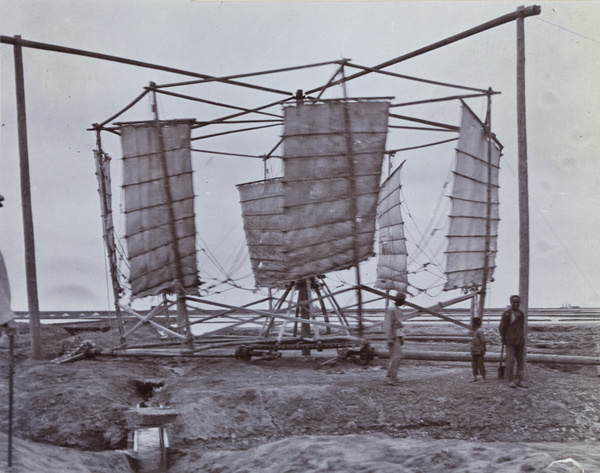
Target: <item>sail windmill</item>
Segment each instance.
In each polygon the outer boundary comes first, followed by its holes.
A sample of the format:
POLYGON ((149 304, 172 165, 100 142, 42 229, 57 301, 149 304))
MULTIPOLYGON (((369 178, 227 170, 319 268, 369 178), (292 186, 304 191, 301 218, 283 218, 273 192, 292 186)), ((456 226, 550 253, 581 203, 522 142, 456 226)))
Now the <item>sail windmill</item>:
MULTIPOLYGON (((254 354, 284 349, 300 349, 308 355, 310 349, 336 348, 357 349, 361 356, 372 357, 372 350, 363 336, 362 291, 390 300, 389 290, 410 293, 399 196, 400 172, 398 168, 381 184, 384 156, 395 152, 386 149, 390 118, 407 118, 390 112, 393 97, 325 98, 298 93, 276 105, 283 105, 282 149, 283 171, 282 176, 237 184, 249 256, 256 287, 283 292, 268 311, 220 304, 200 296, 197 264, 191 135, 198 122, 193 119, 159 120, 155 93, 152 89, 154 120, 115 123, 122 147, 126 256, 129 263, 128 283, 131 298, 163 296, 162 301, 147 314, 140 314, 119 302, 118 308, 139 320, 126 331, 120 322, 122 341, 149 322, 166 337, 173 337, 188 345, 188 350, 196 350, 188 312, 192 304, 211 304, 228 309, 217 316, 236 312, 250 315, 250 322, 262 321, 259 337, 240 344, 237 355, 247 359, 254 354), (378 229, 380 247, 376 290, 360 282, 360 264, 375 256, 375 236, 378 229), (355 269, 357 283, 334 293, 324 280, 328 273, 355 269), (336 295, 350 291, 357 292, 356 310, 340 307, 336 295), (169 324, 169 308, 177 307, 177 325, 169 324), (358 327, 348 321, 356 311, 358 327), (157 316, 165 316, 165 323, 157 324, 157 316)), ((498 214, 497 191, 499 148, 488 127, 462 102, 463 116, 460 129, 449 239, 447 290, 458 288, 472 293, 458 298, 459 302, 483 292, 493 269, 493 259, 496 249, 498 214)), ((103 208, 107 248, 115 248, 111 215, 109 174, 98 137, 97 163, 103 208)), ((438 314, 433 308, 423 308, 407 302, 419 312, 438 314)), ((232 326, 243 324, 246 319, 232 318, 232 326)), ((115 296, 119 301, 122 290, 115 282, 115 296)), ((490 96, 495 92, 481 90, 477 96, 490 96)), ((214 314, 201 320, 215 319, 214 314)))
MULTIPOLYGON (((529 223, 527 197, 527 160, 526 145, 524 72, 525 58, 524 35, 524 18, 540 14, 540 6, 519 7, 515 12, 504 15, 440 41, 372 67, 368 67, 352 64, 347 60, 329 62, 356 68, 360 70, 352 75, 335 80, 335 76, 326 84, 311 91, 307 94, 323 91, 337 84, 342 84, 370 73, 377 73, 404 78, 409 77, 383 70, 389 67, 499 26, 515 21, 517 25, 517 98, 519 154, 519 184, 522 191, 519 195, 520 219, 520 272, 519 291, 523 299, 522 307, 527 308, 529 271, 528 264, 529 252, 528 231, 529 223)), ((20 156, 23 169, 28 169, 27 134, 24 93, 22 47, 46 50, 126 64, 137 67, 159 70, 195 78, 197 80, 184 83, 162 85, 164 88, 173 86, 216 82, 279 94, 287 95, 285 99, 264 105, 245 108, 229 104, 217 103, 207 98, 192 97, 181 94, 170 93, 170 95, 200 102, 237 109, 240 112, 227 116, 220 116, 211 120, 199 122, 191 119, 192 127, 226 122, 239 116, 257 113, 262 115, 264 109, 290 102, 295 98, 293 93, 240 81, 240 78, 277 72, 297 70, 304 68, 320 66, 327 63, 246 74, 241 74, 221 78, 198 73, 140 61, 72 48, 24 40, 19 35, 12 38, 1 36, 0 42, 14 46, 17 89, 16 87, 17 108, 20 115, 19 122, 20 156)), ((186 342, 191 342, 192 333, 189 328, 189 320, 185 314, 185 304, 194 297, 187 293, 193 289, 185 286, 191 281, 198 282, 195 270, 190 273, 185 273, 186 264, 177 260, 181 257, 180 244, 186 249, 185 238, 178 233, 182 224, 175 223, 178 215, 175 209, 176 203, 170 190, 166 190, 166 202, 155 202, 156 207, 167 207, 168 222, 162 230, 162 234, 170 233, 171 241, 164 244, 171 249, 167 251, 157 251, 155 255, 166 256, 168 272, 173 273, 170 280, 159 281, 151 290, 155 292, 158 287, 163 294, 174 293, 178 296, 176 302, 165 302, 145 316, 136 313, 132 314, 141 320, 135 325, 154 324, 153 317, 172 305, 177 304, 186 333, 181 335, 186 342)), ((122 340, 132 331, 125 332, 121 315, 121 309, 129 312, 127 308, 121 307, 120 301, 123 290, 119 280, 117 251, 118 245, 112 221, 112 191, 110 185, 110 157, 103 151, 100 137, 102 130, 121 135, 121 131, 114 127, 105 126, 110 122, 135 105, 151 90, 154 97, 158 89, 154 83, 144 92, 122 111, 102 123, 93 125, 91 130, 96 133, 97 147, 95 155, 101 201, 104 237, 111 272, 115 309, 122 340)), ((464 262, 466 253, 483 254, 484 260, 483 267, 471 266, 455 271, 465 276, 472 275, 480 271, 483 277, 479 286, 475 280, 471 289, 478 287, 478 292, 485 296, 485 286, 493 269, 492 259, 495 253, 494 218, 494 205, 491 198, 495 192, 491 189, 493 177, 492 164, 492 152, 488 151, 488 169, 485 231, 483 251, 480 246, 482 234, 473 235, 478 241, 472 240, 477 249, 473 251, 461 249, 448 251, 448 259, 460 259, 464 262)), ((23 191, 24 225, 28 270, 32 275, 28 280, 27 288, 32 324, 32 344, 35 358, 40 357, 39 311, 36 286, 31 202, 29 198, 29 175, 27 171, 22 178, 23 191)), ((157 134, 158 149, 150 153, 160 155, 162 175, 156 179, 162 182, 167 189, 172 181, 177 180, 178 176, 170 174, 168 162, 163 158, 170 150, 164 147, 163 121, 159 120, 155 101, 154 104, 155 115, 152 121, 157 134)), ((482 217, 474 213, 469 215, 453 214, 453 219, 464 221, 457 228, 467 222, 471 222, 470 227, 482 217)), ((363 286, 357 275, 358 299, 358 309, 360 314, 361 290, 369 290, 384 297, 389 298, 386 294, 363 286)), ((255 313, 255 319, 273 317, 272 313, 242 307, 243 311, 255 313)), ((489 130, 489 120, 485 121, 483 128, 487 137, 487 146, 489 150, 493 141, 498 144, 489 130)), ((141 241, 146 239, 146 226, 138 227, 141 241)), ((459 249, 461 240, 466 236, 459 233, 453 236, 459 249)), ((355 263, 360 259, 357 243, 353 249, 355 263)), ((413 305, 420 312, 435 312, 431 309, 419 308, 413 305)), ((457 274, 453 274, 449 279, 448 288, 455 287, 451 281, 457 274)), ((220 306, 229 310, 236 310, 233 306, 222 304, 220 306)), ((442 85, 438 81, 420 80, 428 83, 442 85)), ((357 232, 353 231, 353 240, 357 241, 357 232)), ((463 204, 469 202, 470 198, 462 198, 463 204)), ((274 126, 270 124, 254 128, 274 126)), ((461 197, 454 197, 455 201, 460 201, 461 197)), ((357 227, 355 219, 351 226, 357 227)), ((143 249, 139 255, 147 253, 143 249)), ((477 204, 484 203, 478 199, 477 204)), ((463 285, 462 290, 469 289, 463 285)), ((480 209, 484 206, 475 205, 480 209)), ((472 91, 477 89, 465 88, 472 91)), ((468 284, 463 280, 462 284, 468 284)))
MULTIPOLYGON (((382 70, 394 64, 536 11, 532 9, 500 18, 420 50, 374 67, 365 67, 343 60, 271 71, 273 73, 334 64, 339 68, 327 83, 310 91, 293 93, 238 81, 252 73, 220 78, 205 76, 199 80, 159 86, 153 84, 125 110, 129 109, 147 93, 152 93, 154 116, 151 121, 115 123, 111 131, 121 135, 125 161, 132 165, 123 192, 134 203, 126 208, 131 275, 140 270, 140 276, 129 280, 133 297, 163 295, 163 302, 144 315, 118 304, 123 289, 113 277, 117 317, 122 310, 139 321, 126 332, 120 322, 122 342, 139 327, 149 323, 165 334, 177 337, 190 351, 238 345, 238 354, 245 359, 257 353, 288 348, 307 350, 327 348, 370 348, 363 338, 362 295, 365 291, 387 301, 393 298, 389 291, 412 293, 401 211, 400 170, 395 170, 382 182, 383 157, 404 150, 388 150, 386 142, 391 129, 433 130, 459 132, 448 238, 445 290, 462 290, 463 295, 431 307, 422 307, 409 300, 404 303, 414 309, 405 316, 412 317, 426 313, 466 326, 440 312, 443 307, 472 298, 482 316, 487 283, 492 279, 497 249, 498 211, 498 168, 502 147, 491 130, 491 97, 498 92, 411 77, 382 70), (193 239, 195 233, 190 154, 193 130, 222 124, 259 123, 255 127, 239 129, 245 131, 283 125, 279 144, 263 157, 265 164, 282 143, 284 169, 281 176, 237 184, 248 251, 256 288, 269 289, 269 297, 241 306, 214 301, 198 291, 199 280, 193 239), (370 73, 380 73, 390 77, 461 89, 469 92, 462 95, 394 104, 393 97, 347 97, 345 83, 370 73), (286 95, 284 99, 260 105, 243 106, 217 103, 210 99, 163 91, 163 88, 215 82, 286 95), (159 120, 156 93, 237 109, 235 113, 201 121, 194 119, 159 120), (461 100, 462 115, 460 127, 390 112, 392 107, 461 100), (241 339, 212 339, 222 328, 199 337, 192 334, 191 325, 223 317, 228 318, 230 328, 248 323, 261 324, 260 334, 241 339), (360 265, 375 255, 375 235, 379 235, 379 261, 375 288, 361 282, 360 265), (325 281, 325 274, 355 268, 356 284, 333 292, 325 281), (478 119, 464 100, 486 96, 489 105, 485 121, 478 119), (159 326, 153 319, 177 305, 178 326, 159 326), (336 296, 349 291, 355 291, 358 303, 342 309, 336 296), (321 95, 342 84, 344 98, 328 98, 321 95), (425 124, 428 128, 391 125, 390 119, 425 124), (216 313, 197 312, 202 304, 224 309, 216 313), (196 320, 191 323, 187 312, 193 303, 196 320), (360 71, 347 77, 344 68, 355 68, 360 71), (269 310, 251 307, 269 301, 269 310), (194 342, 209 342, 205 348, 194 347, 194 342), (350 322, 351 312, 357 312, 356 325, 350 322), (147 172, 142 169, 148 160, 154 163, 147 172), (266 112, 274 107, 282 108, 282 113, 266 112), (283 291, 277 298, 271 297, 271 291, 283 291)), ((107 246, 112 273, 115 269, 113 227, 109 221, 111 210, 106 156, 101 147, 100 134, 119 114, 94 127, 98 142, 97 159, 107 246)), ((432 146, 454 140, 447 140, 424 145, 432 146)))

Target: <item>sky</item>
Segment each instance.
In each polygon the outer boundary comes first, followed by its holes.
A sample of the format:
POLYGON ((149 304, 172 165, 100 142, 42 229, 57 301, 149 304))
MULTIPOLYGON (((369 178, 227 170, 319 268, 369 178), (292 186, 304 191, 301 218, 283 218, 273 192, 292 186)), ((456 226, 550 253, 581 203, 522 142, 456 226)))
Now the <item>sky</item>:
MULTIPOLYGON (((600 306, 600 252, 596 238, 600 225, 600 90, 596 84, 600 73, 600 1, 543 2, 454 1, 434 2, 214 2, 178 0, 19 1, 0 0, 0 35, 107 54, 217 76, 254 72, 350 58, 355 65, 374 66, 514 11, 520 5, 541 5, 541 15, 525 19, 527 128, 530 205, 530 307, 600 306)), ((39 308, 43 311, 112 310, 93 154, 96 139, 89 126, 106 120, 130 103, 151 81, 161 84, 190 80, 185 76, 71 55, 25 48, 23 53, 39 308)), ((501 165, 500 224, 494 283, 490 284, 486 306, 503 307, 519 286, 519 215, 517 187, 516 25, 511 23, 388 68, 391 72, 502 92, 492 100, 492 127, 504 147, 501 165)), ((263 178, 262 160, 193 152, 201 277, 217 299, 238 305, 257 298, 246 255, 237 184, 263 178), (212 283, 231 276, 243 289, 212 283)), ((14 74, 13 45, 1 44, 1 73, 0 193, 7 199, 0 213, 0 247, 10 275, 13 310, 27 311, 14 74)), ((403 160, 404 193, 416 236, 433 217, 454 154, 451 146, 395 156, 396 164, 403 160)), ((461 91, 370 75, 348 83, 349 96, 393 96, 395 102, 454 95, 461 91)), ((251 155, 267 154, 277 142, 280 129, 261 132, 229 135, 193 145, 201 148, 251 155)), ((326 83, 335 71, 334 65, 254 78, 246 81, 288 91, 307 90, 326 83)), ((212 84, 183 90, 209 99, 244 106, 274 102, 283 98, 242 88, 212 84)), ((161 118, 205 118, 225 112, 206 105, 159 96, 161 118)), ((113 157, 115 208, 119 208, 120 143, 115 136, 103 132, 103 149, 113 157)), ((456 125, 460 122, 457 103, 414 111, 414 115, 456 125)), ((388 148, 398 149, 442 138, 407 131, 388 137, 388 148)), ((147 97, 117 120, 123 121, 152 119, 147 97)), ((415 295, 415 302, 430 305, 447 297, 434 290, 415 295)), ((467 102, 481 118, 485 113, 485 102, 480 99, 467 102)), ((363 282, 374 281, 373 261, 364 264, 363 282)), ((355 279, 353 274, 331 275, 331 285, 355 279)))

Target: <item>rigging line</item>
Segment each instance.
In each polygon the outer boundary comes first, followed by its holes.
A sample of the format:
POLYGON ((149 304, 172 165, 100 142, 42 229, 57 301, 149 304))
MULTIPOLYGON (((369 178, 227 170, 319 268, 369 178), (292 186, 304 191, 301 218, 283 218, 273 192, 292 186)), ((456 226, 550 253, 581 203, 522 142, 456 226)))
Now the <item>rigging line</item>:
POLYGON ((202 251, 205 255, 210 263, 212 263, 219 272, 225 276, 227 276, 227 274, 225 270, 210 250, 202 238, 198 233, 197 237, 203 245, 202 251))
POLYGON ((370 67, 362 66, 356 64, 348 63, 347 66, 361 69, 368 72, 373 72, 413 81, 453 88, 478 92, 481 93, 487 93, 487 91, 483 89, 446 83, 432 80, 415 77, 378 69, 370 67))
MULTIPOLYGON (((563 249, 571 261, 590 288, 594 290, 596 289, 591 283, 583 272, 582 270, 568 250, 566 246, 554 230, 533 199, 529 197, 529 202, 531 202, 544 221, 563 249)), ((514 171, 506 159, 503 158, 503 161, 507 166, 513 175, 513 177, 517 177, 514 171)))
MULTIPOLYGON (((156 90, 154 86, 150 87, 146 87, 146 89, 154 91, 161 94, 174 97, 183 99, 207 104, 235 110, 239 110, 249 112, 250 110, 246 108, 220 102, 218 102, 191 96, 163 90, 156 90)), ((282 117, 273 113, 258 111, 254 113, 256 113, 277 118, 282 120, 282 117)))
MULTIPOLYGON (((411 238, 414 245, 419 249, 422 254, 425 254, 425 250, 423 248, 429 250, 430 255, 426 255, 434 262, 434 267, 441 267, 441 264, 436 255, 432 251, 429 245, 428 241, 426 241, 419 229, 411 215, 411 219, 413 220, 414 226, 422 242, 422 247, 419 244, 415 243, 417 240, 413 238, 412 233, 407 226, 406 232, 411 238)), ((416 260, 413 261, 418 264, 416 260)))
POLYGON ((209 135, 205 135, 197 137, 191 138, 190 142, 191 141, 196 141, 214 137, 237 133, 241 132, 250 131, 280 126, 280 124, 273 124, 269 125, 265 125, 256 127, 245 128, 236 130, 225 131, 227 132, 216 133, 209 135))
MULTIPOLYGON (((400 190, 402 200, 407 214, 411 219, 414 224, 414 228, 415 228, 420 237, 419 243, 414 243, 417 248, 424 254, 425 253, 421 246, 421 245, 426 248, 431 252, 428 242, 430 240, 425 238, 419 228, 411 213, 402 188, 400 190)), ((441 265, 437 258, 435 254, 430 254, 429 257, 434 260, 437 265, 441 265)), ((411 233, 408 227, 406 227, 407 233, 411 233)), ((415 242, 418 240, 414 239, 412 240, 415 242)))
MULTIPOLYGON (((231 75, 184 82, 165 84, 159 85, 160 88, 183 86, 184 85, 192 85, 205 83, 219 81, 251 77, 261 75, 265 75, 284 72, 288 72, 303 69, 335 64, 339 64, 342 60, 334 60, 336 61, 331 61, 298 66, 288 67, 256 72, 231 75)), ((291 95, 291 91, 286 93, 291 95)))
POLYGON ((242 252, 245 245, 244 244, 245 242, 243 240, 236 245, 237 249, 235 252, 230 253, 230 258, 227 259, 226 263, 229 267, 229 271, 227 273, 227 279, 233 281, 234 279, 233 277, 237 272, 243 263, 244 261, 242 252), (230 263, 231 256, 233 256, 233 261, 230 263))
POLYGON ((249 259, 249 253, 247 249, 246 242, 244 237, 240 237, 238 244, 238 250, 236 256, 232 265, 232 273, 235 274, 239 272, 243 267, 249 259))
MULTIPOLYGON (((202 149, 190 148, 191 151, 203 153, 220 155, 236 157, 241 157, 257 159, 262 159, 260 160, 266 159, 261 155, 250 155, 234 153, 222 152, 202 149)), ((281 156, 269 156, 275 158, 284 158, 281 156)))
MULTIPOLYGON (((456 99, 462 100, 468 98, 486 97, 488 94, 487 90, 486 92, 475 94, 458 95, 439 98, 408 102, 401 103, 395 104, 390 104, 390 108, 417 105, 433 103, 445 101, 458 100, 456 99)), ((500 92, 492 92, 495 94, 500 94, 500 92)))
POLYGON ((548 24, 555 27, 563 30, 580 37, 588 40, 595 43, 600 44, 600 41, 590 38, 579 33, 573 31, 561 26, 557 25, 546 20, 544 20, 540 18, 535 18, 538 19, 538 20, 548 24))
POLYGON ((437 200, 436 206, 432 214, 432 217, 429 222, 424 232, 424 235, 428 235, 430 233, 432 225, 436 215, 439 215, 435 224, 434 228, 437 227, 442 218, 445 216, 445 213, 440 211, 440 206, 444 200, 445 194, 445 190, 449 184, 450 179, 452 176, 452 164, 451 162, 447 173, 444 184, 440 193, 437 200))
POLYGON ((459 136, 454 138, 440 141, 422 145, 410 147, 386 151, 386 153, 394 153, 413 150, 429 147, 438 145, 459 140, 459 136))
MULTIPOLYGON (((212 252, 208 248, 208 247, 202 238, 198 233, 197 236, 201 241, 204 246, 204 250, 207 255, 209 259, 225 277, 229 280, 231 280, 231 274, 227 271, 225 269, 218 261, 212 252)), ((232 233, 235 227, 234 225, 221 241, 222 244, 228 236, 232 233)), ((217 248, 221 245, 219 244, 217 248)))

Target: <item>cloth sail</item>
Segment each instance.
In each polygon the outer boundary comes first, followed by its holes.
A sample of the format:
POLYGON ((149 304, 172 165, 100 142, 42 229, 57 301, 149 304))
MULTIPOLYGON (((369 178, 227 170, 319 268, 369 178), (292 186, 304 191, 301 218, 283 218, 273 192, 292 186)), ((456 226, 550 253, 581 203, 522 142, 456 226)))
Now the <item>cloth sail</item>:
POLYGON ((492 279, 497 251, 497 241, 499 217, 499 165, 501 150, 494 140, 490 141, 485 131, 485 126, 463 102, 460 135, 456 152, 456 161, 453 188, 451 197, 452 201, 448 239, 446 275, 447 279, 444 290, 478 287, 483 283, 486 251, 486 226, 488 207, 488 181, 491 190, 490 203, 489 245, 488 260, 488 281, 492 279))
POLYGON ((284 174, 279 182, 264 181, 238 186, 242 203, 245 229, 256 285, 279 286, 285 283, 352 267, 373 255, 376 210, 383 157, 387 132, 389 101, 346 101, 337 100, 315 103, 302 103, 284 108, 284 174), (254 203, 258 195, 264 197, 254 203))
POLYGON ((242 209, 242 214, 251 265, 257 287, 280 287, 287 278, 283 255, 283 184, 281 179, 272 179, 237 185, 242 209))
POLYGON ((194 204, 190 143, 190 120, 160 121, 160 129, 154 121, 120 124, 123 153, 123 185, 125 213, 125 233, 130 270, 129 276, 133 297, 140 297, 184 291, 191 294, 197 294, 199 284, 196 258, 194 204))
POLYGON ((103 229, 103 237, 111 260, 111 264, 116 267, 115 231, 114 228, 112 206, 112 191, 110 167, 110 161, 111 159, 109 155, 98 150, 94 150, 94 155, 96 167, 96 173, 101 199, 101 206, 103 229))
POLYGON ((387 135, 389 101, 369 101, 330 101, 322 103, 306 103, 286 107, 284 111, 284 213, 285 217, 284 252, 289 281, 352 267, 373 255, 376 212, 383 157, 387 135))
POLYGON ((408 284, 407 273, 407 255, 406 238, 404 232, 404 223, 401 211, 401 167, 397 167, 381 186, 377 211, 377 218, 379 230, 379 251, 376 272, 377 278, 375 288, 386 290, 395 290, 399 293, 406 293, 408 284))

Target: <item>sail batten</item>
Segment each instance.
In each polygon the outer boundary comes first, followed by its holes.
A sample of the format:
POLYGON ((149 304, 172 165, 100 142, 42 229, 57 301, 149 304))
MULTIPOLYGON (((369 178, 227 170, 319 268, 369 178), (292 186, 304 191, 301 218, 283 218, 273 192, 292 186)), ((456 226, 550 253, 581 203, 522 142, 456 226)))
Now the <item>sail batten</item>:
POLYGON ((499 163, 501 151, 495 142, 490 143, 484 126, 467 106, 463 103, 459 142, 457 147, 451 203, 452 207, 449 217, 448 244, 446 252, 446 271, 447 281, 443 290, 474 288, 481 285, 487 270, 488 281, 492 279, 497 249, 497 240, 499 221, 499 163))

